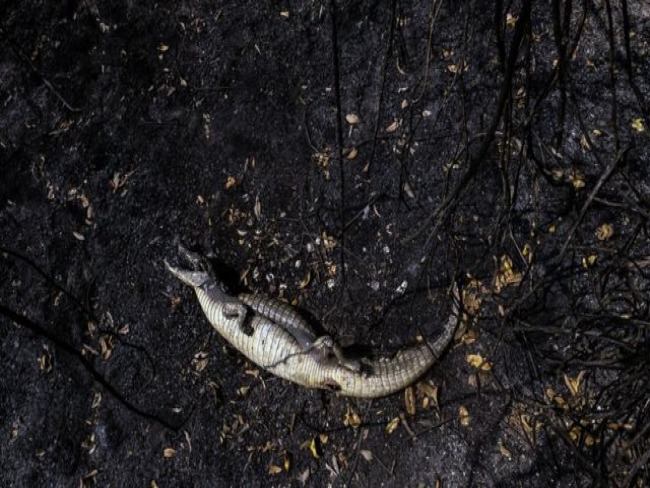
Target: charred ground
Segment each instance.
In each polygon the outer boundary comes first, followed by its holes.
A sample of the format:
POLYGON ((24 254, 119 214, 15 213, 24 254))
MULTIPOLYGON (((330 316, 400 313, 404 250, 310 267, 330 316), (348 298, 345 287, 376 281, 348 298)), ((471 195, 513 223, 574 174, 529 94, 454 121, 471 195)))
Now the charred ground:
POLYGON ((643 2, 556 2, 430 2, 180 2, 172 6, 151 2, 5 2, 0 8, 0 148, 3 176, 0 186, 0 338, 0 481, 3 486, 49 485, 256 486, 275 485, 432 486, 439 478, 447 486, 641 485, 648 482, 648 374, 650 159, 648 102, 650 10, 643 2), (163 258, 174 258, 178 239, 208 254, 231 286, 287 298, 342 340, 388 351, 437 333, 449 310, 448 285, 457 278, 465 289, 466 333, 415 389, 415 413, 400 394, 370 403, 302 389, 263 373, 225 345, 208 326, 190 292, 164 272, 163 258))

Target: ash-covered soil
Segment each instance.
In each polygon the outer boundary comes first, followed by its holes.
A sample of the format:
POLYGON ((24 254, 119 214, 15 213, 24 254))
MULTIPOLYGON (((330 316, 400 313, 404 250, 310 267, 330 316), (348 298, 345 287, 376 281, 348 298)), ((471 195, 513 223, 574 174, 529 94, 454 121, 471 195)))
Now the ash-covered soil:
POLYGON ((435 486, 643 486, 648 483, 649 413, 650 168, 648 85, 650 78, 650 8, 643 2, 499 2, 116 2, 9 2, 0 5, 0 160, 0 485, 6 486, 435 486), (463 331, 438 364, 407 392, 368 402, 301 388, 260 370, 222 340, 208 325, 192 293, 164 270, 163 259, 175 259, 179 241, 209 256, 219 276, 234 289, 265 293, 296 305, 313 323, 356 351, 396 351, 423 338, 435 338, 450 311, 452 281, 462 286, 465 312, 463 331))

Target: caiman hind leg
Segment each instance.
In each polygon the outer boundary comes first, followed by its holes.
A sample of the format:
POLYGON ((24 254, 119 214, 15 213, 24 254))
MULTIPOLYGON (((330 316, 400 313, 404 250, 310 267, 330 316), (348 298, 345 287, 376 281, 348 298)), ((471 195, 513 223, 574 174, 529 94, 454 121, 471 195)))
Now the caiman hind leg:
POLYGON ((301 314, 289 304, 262 295, 246 294, 240 294, 239 299, 256 313, 281 326, 297 340, 305 352, 313 353, 318 361, 331 361, 333 355, 340 365, 355 372, 360 371, 361 365, 359 361, 348 358, 344 355, 342 349, 331 336, 324 336, 318 337, 301 314))
POLYGON ((352 371, 357 372, 361 371, 361 364, 359 360, 346 357, 340 345, 330 336, 325 335, 318 338, 313 342, 313 347, 323 359, 328 359, 333 355, 340 365, 352 371))

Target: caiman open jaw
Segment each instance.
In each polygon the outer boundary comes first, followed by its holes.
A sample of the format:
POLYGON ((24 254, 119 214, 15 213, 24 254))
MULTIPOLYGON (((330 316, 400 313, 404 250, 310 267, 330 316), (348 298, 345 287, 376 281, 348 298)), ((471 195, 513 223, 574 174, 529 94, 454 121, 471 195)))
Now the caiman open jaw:
POLYGON ((309 325, 293 307, 279 301, 256 295, 245 294, 235 297, 228 295, 210 272, 199 257, 183 248, 181 252, 197 270, 185 270, 165 264, 170 273, 194 289, 200 304, 210 324, 233 346, 252 362, 278 376, 306 387, 332 390, 341 395, 372 398, 385 396, 405 388, 422 376, 437 360, 452 340, 459 321, 459 293, 454 285, 454 304, 452 313, 444 326, 442 334, 432 343, 424 343, 401 350, 392 357, 372 361, 346 357, 337 343, 329 336, 318 337, 309 325))

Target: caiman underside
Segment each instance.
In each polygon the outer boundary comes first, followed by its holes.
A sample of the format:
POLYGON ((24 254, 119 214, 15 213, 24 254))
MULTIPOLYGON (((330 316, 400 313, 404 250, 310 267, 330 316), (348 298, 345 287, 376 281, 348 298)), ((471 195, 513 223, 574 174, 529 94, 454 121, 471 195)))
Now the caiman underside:
POLYGON ((345 357, 339 345, 329 336, 318 337, 295 309, 286 304, 258 295, 231 296, 227 293, 198 256, 181 247, 181 253, 195 269, 189 270, 173 267, 165 263, 171 273, 194 289, 200 304, 208 320, 221 336, 256 365, 280 377, 305 387, 334 390, 340 395, 369 398, 386 396, 405 388, 422 376, 438 359, 453 339, 459 319, 459 295, 454 285, 454 306, 440 336, 433 342, 425 341, 417 345, 400 350, 392 356, 372 359, 345 357))

